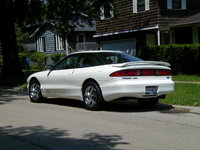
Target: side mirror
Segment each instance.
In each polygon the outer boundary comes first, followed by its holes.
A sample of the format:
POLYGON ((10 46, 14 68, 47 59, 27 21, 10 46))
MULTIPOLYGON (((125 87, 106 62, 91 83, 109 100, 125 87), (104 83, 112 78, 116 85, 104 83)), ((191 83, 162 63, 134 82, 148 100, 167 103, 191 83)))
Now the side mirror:
POLYGON ((47 70, 53 70, 54 68, 54 66, 52 65, 48 65, 44 68, 47 70))

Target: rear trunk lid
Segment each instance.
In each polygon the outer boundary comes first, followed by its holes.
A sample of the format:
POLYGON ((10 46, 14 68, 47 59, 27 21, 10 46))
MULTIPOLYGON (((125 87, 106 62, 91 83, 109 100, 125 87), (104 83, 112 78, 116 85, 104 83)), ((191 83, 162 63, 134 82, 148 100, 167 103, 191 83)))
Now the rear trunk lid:
POLYGON ((160 61, 137 61, 133 62, 129 62, 118 64, 111 65, 114 67, 122 67, 137 66, 145 66, 152 65, 163 66, 170 67, 170 64, 166 62, 160 61))

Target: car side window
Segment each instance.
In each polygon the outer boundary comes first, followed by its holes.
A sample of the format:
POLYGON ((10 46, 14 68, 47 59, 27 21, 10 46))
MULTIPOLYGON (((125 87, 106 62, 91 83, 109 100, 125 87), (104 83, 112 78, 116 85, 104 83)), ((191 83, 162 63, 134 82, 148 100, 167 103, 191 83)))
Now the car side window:
POLYGON ((56 64, 54 65, 56 66, 54 66, 56 70, 65 69, 72 69, 76 67, 76 64, 78 59, 78 55, 73 55, 69 56, 62 60, 56 64))
POLYGON ((90 54, 82 54, 79 59, 77 63, 77 68, 80 68, 89 67, 101 65, 101 63, 96 56, 97 55, 92 54, 88 53, 90 54))

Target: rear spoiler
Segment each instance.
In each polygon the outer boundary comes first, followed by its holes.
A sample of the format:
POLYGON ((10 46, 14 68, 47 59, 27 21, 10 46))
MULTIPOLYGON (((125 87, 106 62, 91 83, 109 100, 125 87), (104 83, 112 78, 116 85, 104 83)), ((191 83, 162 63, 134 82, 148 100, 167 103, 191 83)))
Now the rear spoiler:
POLYGON ((144 65, 157 65, 170 67, 170 64, 166 62, 160 61, 136 61, 132 62, 128 62, 120 64, 116 64, 112 66, 119 67, 125 67, 129 66, 144 65))

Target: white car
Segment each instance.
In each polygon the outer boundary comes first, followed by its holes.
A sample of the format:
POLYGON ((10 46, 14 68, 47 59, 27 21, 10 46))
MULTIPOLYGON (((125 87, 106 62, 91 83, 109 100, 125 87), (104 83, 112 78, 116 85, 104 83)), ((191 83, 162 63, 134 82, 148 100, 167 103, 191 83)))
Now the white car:
POLYGON ((104 102, 109 102, 117 99, 130 98, 137 99, 138 103, 145 106, 152 106, 157 104, 158 100, 174 90, 174 83, 171 76, 171 71, 169 63, 157 61, 144 61, 138 58, 119 51, 85 51, 74 53, 69 55, 52 66, 48 70, 32 74, 27 79, 29 95, 31 102, 42 102, 46 98, 62 98, 82 100, 86 109, 91 110, 96 110, 102 108, 104 102))

